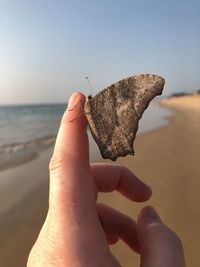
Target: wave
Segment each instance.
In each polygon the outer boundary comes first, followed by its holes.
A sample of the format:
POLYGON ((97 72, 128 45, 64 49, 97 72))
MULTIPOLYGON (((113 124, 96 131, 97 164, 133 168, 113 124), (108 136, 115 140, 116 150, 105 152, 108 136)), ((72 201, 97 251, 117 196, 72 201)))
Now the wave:
POLYGON ((20 165, 24 163, 32 160, 38 157, 39 156, 39 152, 45 149, 50 147, 54 144, 56 136, 57 135, 52 135, 50 136, 46 136, 32 140, 24 142, 13 143, 9 144, 0 145, 0 171, 20 165))
POLYGON ((8 144, 0 145, 0 155, 7 154, 9 154, 27 150, 33 150, 38 149, 40 150, 50 146, 54 144, 56 136, 57 135, 49 135, 51 136, 46 136, 38 138, 24 142, 19 142, 8 144))

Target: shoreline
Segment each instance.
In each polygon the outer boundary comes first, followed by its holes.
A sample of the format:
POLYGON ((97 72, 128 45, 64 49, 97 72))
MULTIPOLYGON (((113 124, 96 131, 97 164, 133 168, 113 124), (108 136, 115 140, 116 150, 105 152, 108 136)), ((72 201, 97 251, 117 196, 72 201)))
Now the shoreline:
MULTIPOLYGON (((14 168, 27 163, 38 158, 40 154, 52 147, 53 147, 56 139, 56 135, 46 136, 24 142, 9 144, 0 146, 0 172, 9 169, 14 168)), ((150 125, 149 120, 151 117, 147 118, 148 110, 144 115, 140 121, 138 131, 136 135, 136 140, 141 134, 150 132, 159 129, 168 124, 168 118, 174 114, 167 114, 167 110, 171 113, 170 109, 163 105, 159 105, 158 101, 154 102, 149 109, 150 115, 154 106, 161 106, 161 110, 162 116, 160 114, 159 117, 151 119, 153 125, 150 125), (149 126, 144 127, 146 123, 149 126), (159 121, 156 123, 156 119, 159 121)), ((96 160, 101 161, 102 158, 96 143, 95 143, 91 134, 88 129, 88 133, 90 145, 90 157, 92 162, 96 160), (92 146, 96 149, 91 149, 92 146)))
MULTIPOLYGON (((200 262, 199 256, 200 242, 198 238, 200 234, 199 223, 200 225, 200 198, 199 194, 200 180, 199 157, 200 159, 200 118, 199 113, 200 109, 200 105, 196 107, 196 111, 186 108, 177 109, 174 102, 174 107, 167 105, 174 110, 173 114, 167 117, 168 123, 164 126, 137 135, 134 146, 136 153, 134 157, 130 156, 118 159, 116 163, 125 165, 129 168, 140 178, 152 187, 153 193, 152 197, 147 203, 133 203, 126 199, 116 192, 107 194, 103 193, 99 195, 98 200, 119 210, 135 219, 143 206, 152 205, 157 209, 165 223, 179 235, 183 242, 187 265, 194 267, 199 266, 200 262)), ((9 267, 13 267, 13 258, 15 263, 15 267, 25 266, 28 254, 38 234, 42 224, 45 218, 48 206, 48 166, 53 147, 41 152, 38 158, 21 165, 0 172, 0 195, 1 199, 0 218, 1 239, 0 246, 0 266, 9 267)), ((122 266, 130 267, 134 265, 139 265, 139 257, 136 255, 120 241, 117 245, 111 247, 112 252, 115 254, 122 266)), ((96 155, 95 161, 111 162, 107 160, 103 160, 96 155)))
POLYGON ((0 172, 4 170, 16 167, 22 165, 39 157, 42 152, 52 147, 53 146, 56 139, 56 135, 54 136, 50 135, 52 136, 46 136, 42 137, 22 143, 17 143, 6 145, 0 147, 0 172))

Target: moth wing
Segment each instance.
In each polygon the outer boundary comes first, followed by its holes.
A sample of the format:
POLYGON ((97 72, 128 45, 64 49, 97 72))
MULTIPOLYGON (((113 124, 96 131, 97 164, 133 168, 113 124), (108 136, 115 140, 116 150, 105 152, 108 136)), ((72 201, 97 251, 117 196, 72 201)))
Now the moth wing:
POLYGON ((134 80, 134 89, 133 87, 134 93, 134 100, 133 98, 135 111, 137 112, 139 119, 141 118, 145 109, 146 109, 153 98, 158 95, 161 95, 164 87, 165 81, 163 78, 157 75, 149 74, 143 74, 139 75, 133 76, 134 80))
POLYGON ((92 98, 88 98, 85 105, 85 112, 92 134, 100 149, 103 158, 108 158, 115 161, 120 156, 124 156, 128 154, 134 154, 133 144, 138 127, 139 119, 141 118, 144 111, 148 106, 151 100, 157 95, 161 94, 164 86, 165 80, 161 77, 157 75, 147 74, 143 74, 139 75, 136 75, 120 81, 108 87, 92 98))

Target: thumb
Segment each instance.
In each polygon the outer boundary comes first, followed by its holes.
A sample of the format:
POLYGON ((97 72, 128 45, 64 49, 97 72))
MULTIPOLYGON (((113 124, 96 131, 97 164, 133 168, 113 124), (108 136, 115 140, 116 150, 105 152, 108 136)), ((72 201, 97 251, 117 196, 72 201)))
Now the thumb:
POLYGON ((141 267, 185 267, 185 263, 184 258, 182 246, 181 242, 178 236, 171 230, 163 224, 160 218, 156 212, 152 207, 145 207, 140 213, 138 219, 137 226, 138 224, 138 237, 140 245, 141 253, 141 267))

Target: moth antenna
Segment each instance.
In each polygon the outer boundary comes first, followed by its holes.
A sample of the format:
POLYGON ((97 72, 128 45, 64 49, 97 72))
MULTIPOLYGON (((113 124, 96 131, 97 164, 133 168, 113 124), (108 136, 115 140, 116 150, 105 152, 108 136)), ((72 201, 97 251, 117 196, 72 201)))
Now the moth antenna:
POLYGON ((85 76, 85 78, 88 82, 89 87, 90 91, 90 95, 92 98, 92 88, 91 83, 89 77, 85 76))

